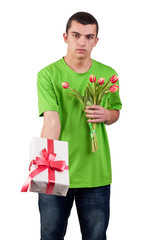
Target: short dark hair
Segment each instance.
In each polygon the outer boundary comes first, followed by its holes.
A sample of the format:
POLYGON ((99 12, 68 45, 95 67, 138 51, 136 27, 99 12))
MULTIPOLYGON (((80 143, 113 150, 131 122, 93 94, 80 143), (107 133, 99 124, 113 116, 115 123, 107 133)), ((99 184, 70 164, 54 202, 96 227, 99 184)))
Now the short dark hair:
POLYGON ((68 31, 71 26, 71 24, 73 20, 84 25, 91 24, 96 24, 96 32, 98 36, 98 34, 99 28, 98 23, 94 16, 89 13, 85 12, 78 12, 74 14, 69 18, 69 19, 66 26, 66 33, 68 33, 68 31))

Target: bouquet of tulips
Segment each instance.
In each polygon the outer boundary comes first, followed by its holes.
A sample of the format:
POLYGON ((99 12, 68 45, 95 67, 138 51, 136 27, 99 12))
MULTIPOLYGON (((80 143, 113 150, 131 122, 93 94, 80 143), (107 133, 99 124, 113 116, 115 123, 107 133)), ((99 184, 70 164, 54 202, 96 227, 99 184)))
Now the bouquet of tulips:
MULTIPOLYGON (((100 104, 102 99, 105 94, 107 94, 107 102, 108 100, 108 96, 110 92, 113 93, 117 91, 119 87, 116 83, 118 79, 119 79, 117 75, 113 75, 106 83, 104 78, 99 78, 96 82, 96 77, 93 75, 92 74, 89 78, 90 84, 88 81, 88 84, 84 92, 84 96, 81 95, 76 89, 72 89, 69 87, 69 83, 65 82, 62 83, 62 87, 71 91, 66 93, 76 98, 80 101, 83 106, 83 110, 84 112, 87 106, 98 105, 100 104)), ((92 152, 94 152, 98 150, 98 144, 96 134, 96 123, 92 123, 90 122, 88 123, 90 130, 90 134, 92 142, 92 152)))

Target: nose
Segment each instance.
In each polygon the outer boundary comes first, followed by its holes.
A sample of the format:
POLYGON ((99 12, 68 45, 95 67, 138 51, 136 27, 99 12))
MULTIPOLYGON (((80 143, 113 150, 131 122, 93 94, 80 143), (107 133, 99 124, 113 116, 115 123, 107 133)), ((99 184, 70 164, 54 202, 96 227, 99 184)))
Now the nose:
POLYGON ((86 45, 86 40, 84 36, 81 36, 79 40, 79 45, 83 47, 86 45))

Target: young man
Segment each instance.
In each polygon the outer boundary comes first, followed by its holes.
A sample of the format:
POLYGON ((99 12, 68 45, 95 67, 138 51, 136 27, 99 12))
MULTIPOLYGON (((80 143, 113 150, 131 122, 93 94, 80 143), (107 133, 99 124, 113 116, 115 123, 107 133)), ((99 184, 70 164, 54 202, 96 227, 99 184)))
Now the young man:
POLYGON ((85 89, 91 74, 95 75, 97 78, 104 77, 106 81, 116 73, 112 68, 91 59, 91 53, 98 41, 98 24, 95 18, 90 14, 83 12, 78 12, 71 17, 68 22, 66 27, 66 31, 63 35, 64 40, 68 47, 66 56, 42 69, 38 74, 38 79, 37 83, 38 91, 39 116, 44 116, 44 122, 42 130, 41 137, 57 140, 68 141, 69 147, 69 163, 70 187, 66 197, 51 195, 39 194, 39 207, 41 219, 41 240, 63 240, 66 232, 68 218, 70 214, 73 203, 75 199, 82 237, 85 240, 106 240, 106 231, 109 219, 109 205, 111 177, 111 167, 109 147, 107 136, 105 128, 105 124, 110 125, 117 121, 119 117, 119 111, 121 108, 121 103, 119 95, 119 91, 109 95, 109 100, 110 104, 108 108, 104 96, 100 106, 94 105, 86 109, 85 114, 82 110, 82 104, 76 99, 67 94, 65 89, 63 89, 61 84, 64 80, 69 83, 71 88, 74 88, 83 95, 85 89), (88 118, 91 118, 90 122, 97 122, 97 135, 99 150, 95 152, 91 152, 91 140, 89 134, 88 118))

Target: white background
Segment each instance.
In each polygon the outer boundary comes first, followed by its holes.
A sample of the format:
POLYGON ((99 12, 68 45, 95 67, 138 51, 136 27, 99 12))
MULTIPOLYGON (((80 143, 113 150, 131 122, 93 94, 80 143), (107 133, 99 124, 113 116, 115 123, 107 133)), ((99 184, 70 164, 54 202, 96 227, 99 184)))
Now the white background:
MULTIPOLYGON (((62 35, 68 18, 77 11, 87 11, 91 13, 97 18, 100 27, 99 34, 99 41, 92 53, 92 58, 112 67, 118 72, 120 79, 120 93, 123 105, 119 122, 107 128, 112 158, 113 180, 111 195, 111 214, 108 235, 108 240, 151 240, 159 240, 158 228, 159 218, 159 171, 158 136, 159 132, 158 98, 159 82, 158 67, 159 46, 158 25, 159 19, 157 1, 137 0, 129 1, 125 0, 97 1, 82 0, 78 1, 29 0, 25 1, 19 0, 11 1, 7 0, 0 3, 0 19, 1 27, 0 50, 1 92, 0 96, 1 114, 0 132, 1 136, 1 160, 0 183, 1 195, 0 199, 1 239, 6 240, 10 239, 25 240, 40 239, 40 226, 37 202, 37 193, 19 193, 28 172, 28 161, 30 140, 32 136, 40 136, 43 119, 38 117, 36 81, 37 72, 44 67, 66 55, 67 46, 63 41, 62 35)), ((67 231, 66 240, 76 239, 81 240, 81 235, 76 210, 74 205, 69 219, 67 231)))

